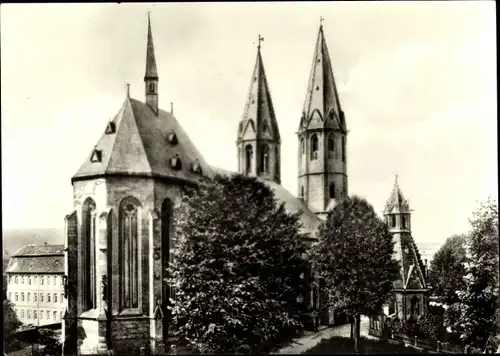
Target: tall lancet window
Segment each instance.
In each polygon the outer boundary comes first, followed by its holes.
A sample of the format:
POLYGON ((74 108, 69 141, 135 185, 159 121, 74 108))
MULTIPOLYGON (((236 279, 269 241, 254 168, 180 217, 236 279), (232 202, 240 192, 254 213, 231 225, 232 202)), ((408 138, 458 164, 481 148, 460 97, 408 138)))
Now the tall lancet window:
POLYGON ((313 134, 311 138, 311 148, 310 152, 311 156, 311 159, 314 160, 318 159, 318 138, 316 134, 313 134))
POLYGON ((120 297, 122 309, 139 308, 139 272, 140 268, 139 251, 139 214, 140 204, 136 199, 129 197, 123 200, 120 207, 120 297))
POLYGON ((267 145, 263 145, 262 147, 261 158, 261 168, 263 173, 269 173, 269 148, 267 145))
POLYGON ((328 139, 328 157, 331 158, 333 157, 335 149, 335 145, 334 136, 335 135, 331 134, 328 139))
POLYGON ((245 148, 245 172, 246 174, 250 174, 252 170, 252 169, 253 149, 251 145, 247 145, 245 148))
POLYGON ((96 226, 96 205, 93 199, 88 198, 83 202, 82 216, 83 228, 82 235, 83 239, 82 244, 83 266, 82 270, 84 271, 83 280, 84 310, 92 309, 96 307, 96 269, 95 248, 96 226))
POLYGON ((346 154, 346 148, 345 141, 345 137, 342 137, 342 161, 345 162, 346 154))
POLYGON ((333 181, 331 184, 330 182, 329 190, 329 194, 330 198, 334 199, 336 198, 335 193, 335 184, 333 181))

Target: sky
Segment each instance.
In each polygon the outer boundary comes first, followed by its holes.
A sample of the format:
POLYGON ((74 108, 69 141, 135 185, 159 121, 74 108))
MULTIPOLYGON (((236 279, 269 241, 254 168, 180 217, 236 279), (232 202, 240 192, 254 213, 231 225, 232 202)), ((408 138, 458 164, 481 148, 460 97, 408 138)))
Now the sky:
POLYGON ((498 196, 495 1, 455 2, 380 2, 184 3, 137 4, 1 4, 2 228, 63 227, 65 215, 73 210, 71 179, 103 133, 107 122, 116 114, 126 97, 126 83, 130 83, 131 96, 143 101, 147 21, 147 13, 150 9, 159 77, 159 106, 168 111, 172 101, 176 117, 210 164, 231 170, 236 170, 236 136, 256 58, 256 43, 259 34, 263 36, 262 55, 282 140, 282 185, 297 195, 297 130, 305 97, 320 17, 324 17, 324 31, 348 128, 347 155, 349 193, 365 197, 378 212, 382 211, 394 184, 395 175, 413 210, 412 221, 413 236, 417 242, 439 242, 454 234, 469 231, 468 220, 480 200, 498 196))

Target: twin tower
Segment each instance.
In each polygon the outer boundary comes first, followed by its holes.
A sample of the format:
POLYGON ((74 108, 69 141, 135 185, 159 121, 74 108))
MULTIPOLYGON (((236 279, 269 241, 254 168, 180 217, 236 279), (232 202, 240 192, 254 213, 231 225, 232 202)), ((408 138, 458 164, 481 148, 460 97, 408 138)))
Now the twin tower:
MULTIPOLYGON (((329 54, 321 24, 318 33, 305 101, 301 115, 297 134, 299 142, 298 163, 298 195, 310 210, 320 217, 324 216, 328 210, 334 206, 336 200, 347 195, 346 144, 347 131, 344 113, 341 108, 329 54)), ((247 175, 251 175, 281 183, 281 139, 262 59, 260 44, 262 39, 259 35, 259 41, 256 62, 242 119, 239 123, 237 144, 238 150, 238 172, 247 175)), ((285 163, 289 163, 289 158, 284 157, 285 163)))

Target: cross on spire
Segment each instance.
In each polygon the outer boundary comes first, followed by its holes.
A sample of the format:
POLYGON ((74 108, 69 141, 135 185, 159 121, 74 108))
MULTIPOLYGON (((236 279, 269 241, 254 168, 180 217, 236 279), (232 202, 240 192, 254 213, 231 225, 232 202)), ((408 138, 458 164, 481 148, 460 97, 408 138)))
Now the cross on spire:
POLYGON ((130 84, 128 83, 126 83, 127 91, 127 96, 129 99, 130 95, 130 84))
POLYGON ((258 46, 259 50, 261 46, 261 42, 265 40, 264 39, 259 33, 258 38, 258 46))
POLYGON ((321 15, 320 17, 320 26, 324 25, 323 24, 324 19, 321 15))

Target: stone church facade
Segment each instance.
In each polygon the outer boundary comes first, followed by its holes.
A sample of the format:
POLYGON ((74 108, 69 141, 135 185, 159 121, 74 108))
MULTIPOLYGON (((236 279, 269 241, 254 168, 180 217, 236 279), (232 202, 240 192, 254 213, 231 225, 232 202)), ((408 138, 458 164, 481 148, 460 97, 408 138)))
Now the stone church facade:
MULTIPOLYGON (((158 87, 159 79, 154 48, 151 24, 148 17, 146 68, 144 78, 145 102, 131 98, 128 92, 123 105, 113 119, 106 124, 102 136, 72 179, 75 210, 65 217, 66 233, 65 260, 66 310, 63 326, 64 354, 104 354, 111 350, 119 354, 138 352, 142 349, 163 351, 168 335, 168 305, 172 292, 164 282, 173 238, 173 213, 182 196, 185 187, 196 185, 199 177, 231 173, 209 165, 197 149, 172 112, 160 109, 158 87)), ((299 147, 298 198, 281 186, 281 139, 263 63, 259 41, 256 62, 242 119, 239 123, 237 136, 238 172, 258 177, 274 191, 277 199, 292 213, 301 211, 302 229, 311 233, 311 238, 304 243, 314 243, 319 225, 326 211, 335 204, 335 200, 347 194, 346 143, 347 130, 344 113, 341 109, 322 26, 320 25, 304 107, 298 131, 299 147)), ((311 274, 311 292, 304 300, 309 306, 320 307, 324 297, 319 294, 319 281, 311 274)), ((331 322, 331 314, 327 310, 322 317, 323 324, 331 322)))

